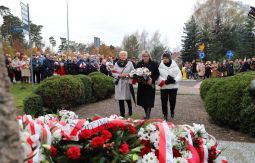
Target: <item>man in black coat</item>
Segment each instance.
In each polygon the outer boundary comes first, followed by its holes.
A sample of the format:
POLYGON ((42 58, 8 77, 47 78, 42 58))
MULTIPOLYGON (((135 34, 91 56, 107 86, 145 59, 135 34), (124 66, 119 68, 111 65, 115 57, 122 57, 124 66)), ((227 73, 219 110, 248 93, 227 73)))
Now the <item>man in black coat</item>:
POLYGON ((151 72, 150 78, 148 80, 146 84, 141 82, 138 83, 137 100, 137 105, 141 106, 144 108, 145 114, 145 119, 149 119, 150 117, 151 108, 155 107, 154 106, 155 96, 155 82, 158 78, 159 77, 159 73, 158 66, 156 62, 152 61, 150 54, 148 51, 143 51, 142 54, 142 60, 139 62, 138 63, 136 68, 140 68, 144 67, 148 68, 151 72))
POLYGON ((51 77, 53 75, 55 66, 54 64, 55 62, 53 58, 53 57, 48 54, 46 54, 46 57, 44 61, 44 67, 46 71, 46 77, 51 77))

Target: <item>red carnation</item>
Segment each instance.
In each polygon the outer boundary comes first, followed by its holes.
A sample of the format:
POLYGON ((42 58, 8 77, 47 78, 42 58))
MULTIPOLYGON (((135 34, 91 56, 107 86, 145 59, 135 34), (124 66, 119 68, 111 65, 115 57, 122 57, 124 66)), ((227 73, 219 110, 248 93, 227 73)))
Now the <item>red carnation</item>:
POLYGON ((94 137, 91 142, 91 144, 90 144, 92 148, 96 148, 101 146, 102 147, 104 143, 104 137, 102 136, 96 136, 98 137, 94 137))
POLYGON ((128 126, 131 134, 135 134, 136 132, 136 128, 132 125, 129 124, 128 126))
POLYGON ((122 154, 126 154, 129 153, 130 149, 129 151, 129 145, 125 142, 120 146, 119 150, 122 154))
POLYGON ((179 151, 180 150, 178 150, 175 148, 173 148, 173 156, 176 157, 181 157, 181 155, 179 151))
POLYGON ((150 141, 148 140, 141 140, 141 143, 145 146, 150 146, 150 141))
POLYGON ((101 116, 97 116, 93 117, 92 121, 95 121, 102 118, 101 116))
POLYGON ((71 146, 73 147, 68 148, 67 153, 66 152, 68 159, 73 160, 79 159, 80 157, 80 148, 76 146, 71 146))
POLYGON ((57 149, 52 145, 51 144, 50 151, 50 156, 52 157, 56 157, 57 155, 57 149))
POLYGON ((159 160, 159 150, 156 150, 155 153, 156 156, 159 160))
POLYGON ((214 147, 213 145, 209 151, 209 160, 215 160, 217 157, 217 145, 214 145, 214 147))
POLYGON ((110 133, 108 130, 102 130, 102 133, 101 131, 103 138, 104 136, 104 139, 107 143, 112 137, 111 131, 110 133))
POLYGON ((146 146, 141 150, 142 157, 150 152, 151 152, 151 148, 146 146))
POLYGON ((80 140, 84 139, 88 139, 91 138, 92 134, 93 136, 93 131, 91 130, 86 129, 80 132, 82 133, 79 134, 79 138, 80 140))

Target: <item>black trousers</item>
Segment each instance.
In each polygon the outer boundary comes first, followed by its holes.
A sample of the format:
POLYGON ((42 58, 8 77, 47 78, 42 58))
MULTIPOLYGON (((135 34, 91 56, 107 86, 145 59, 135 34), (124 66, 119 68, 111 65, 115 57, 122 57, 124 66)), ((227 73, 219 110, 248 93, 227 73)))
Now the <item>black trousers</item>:
POLYGON ((126 101, 126 102, 128 106, 129 112, 129 116, 133 115, 132 114, 132 105, 131 100, 120 100, 119 101, 120 115, 123 117, 125 117, 125 106, 124 101, 126 101))
POLYGON ((33 79, 34 80, 33 83, 40 83, 41 80, 41 71, 33 71, 33 79), (36 77, 36 80, 35 80, 35 77, 36 77), (35 82, 36 81, 36 82, 35 82))
POLYGON ((16 82, 17 81, 21 81, 21 71, 14 70, 16 71, 14 71, 15 77, 16 82))
POLYGON ((171 114, 174 114, 175 107, 176 103, 176 99, 177 91, 179 89, 164 89, 160 90, 161 95, 162 111, 163 114, 166 115, 168 114, 168 107, 167 105, 169 100, 170 105, 170 108, 171 114))

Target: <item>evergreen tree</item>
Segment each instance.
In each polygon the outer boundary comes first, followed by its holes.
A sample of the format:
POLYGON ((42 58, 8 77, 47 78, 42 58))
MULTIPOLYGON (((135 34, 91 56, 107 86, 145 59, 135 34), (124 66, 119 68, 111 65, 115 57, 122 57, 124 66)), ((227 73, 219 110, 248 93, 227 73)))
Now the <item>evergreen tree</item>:
MULTIPOLYGON (((220 60, 218 59, 223 58, 225 53, 223 45, 224 44, 223 33, 224 32, 223 27, 224 29, 221 19, 222 18, 218 15, 212 28, 212 34, 211 43, 210 45, 211 51, 209 55, 211 56, 211 59, 216 60, 220 60)), ((225 41, 227 41, 226 39, 225 41)))
POLYGON ((198 58, 198 51, 199 35, 198 25, 197 25, 195 20, 193 16, 192 16, 190 20, 185 24, 184 31, 185 36, 183 36, 183 38, 182 43, 183 41, 182 48, 182 54, 181 56, 183 61, 191 61, 198 58))
POLYGON ((165 47, 161 44, 159 45, 154 46, 151 52, 152 58, 153 59, 159 61, 161 60, 161 56, 163 53, 167 48, 165 47))
POLYGON ((241 57, 242 55, 242 58, 247 57, 253 57, 255 53, 254 54, 255 44, 255 23, 253 19, 247 18, 244 25, 243 26, 241 32, 241 41, 239 51, 241 57))
POLYGON ((205 46, 205 50, 204 48, 205 57, 204 60, 210 60, 213 58, 209 55, 211 54, 211 47, 210 47, 212 35, 211 29, 209 24, 208 23, 204 23, 203 28, 202 26, 201 33, 199 35, 199 41, 202 45, 202 42, 205 46))
POLYGON ((123 42, 123 46, 124 50, 128 52, 128 56, 131 57, 138 57, 139 53, 139 44, 136 36, 135 35, 131 35, 129 36, 124 38, 123 42))

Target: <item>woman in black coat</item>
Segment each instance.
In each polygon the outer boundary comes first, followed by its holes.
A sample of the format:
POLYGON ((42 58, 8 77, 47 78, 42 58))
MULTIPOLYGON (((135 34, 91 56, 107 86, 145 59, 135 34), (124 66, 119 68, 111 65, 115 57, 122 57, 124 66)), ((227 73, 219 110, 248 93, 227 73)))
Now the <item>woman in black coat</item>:
POLYGON ((143 51, 142 54, 142 60, 137 64, 136 68, 140 68, 144 67, 148 68, 151 72, 150 78, 149 79, 146 84, 144 83, 139 82, 138 84, 137 101, 137 105, 141 106, 144 108, 145 114, 145 119, 149 119, 150 117, 151 108, 155 107, 154 106, 155 96, 155 81, 158 79, 159 75, 158 65, 156 62, 152 61, 150 54, 148 51, 143 51))

